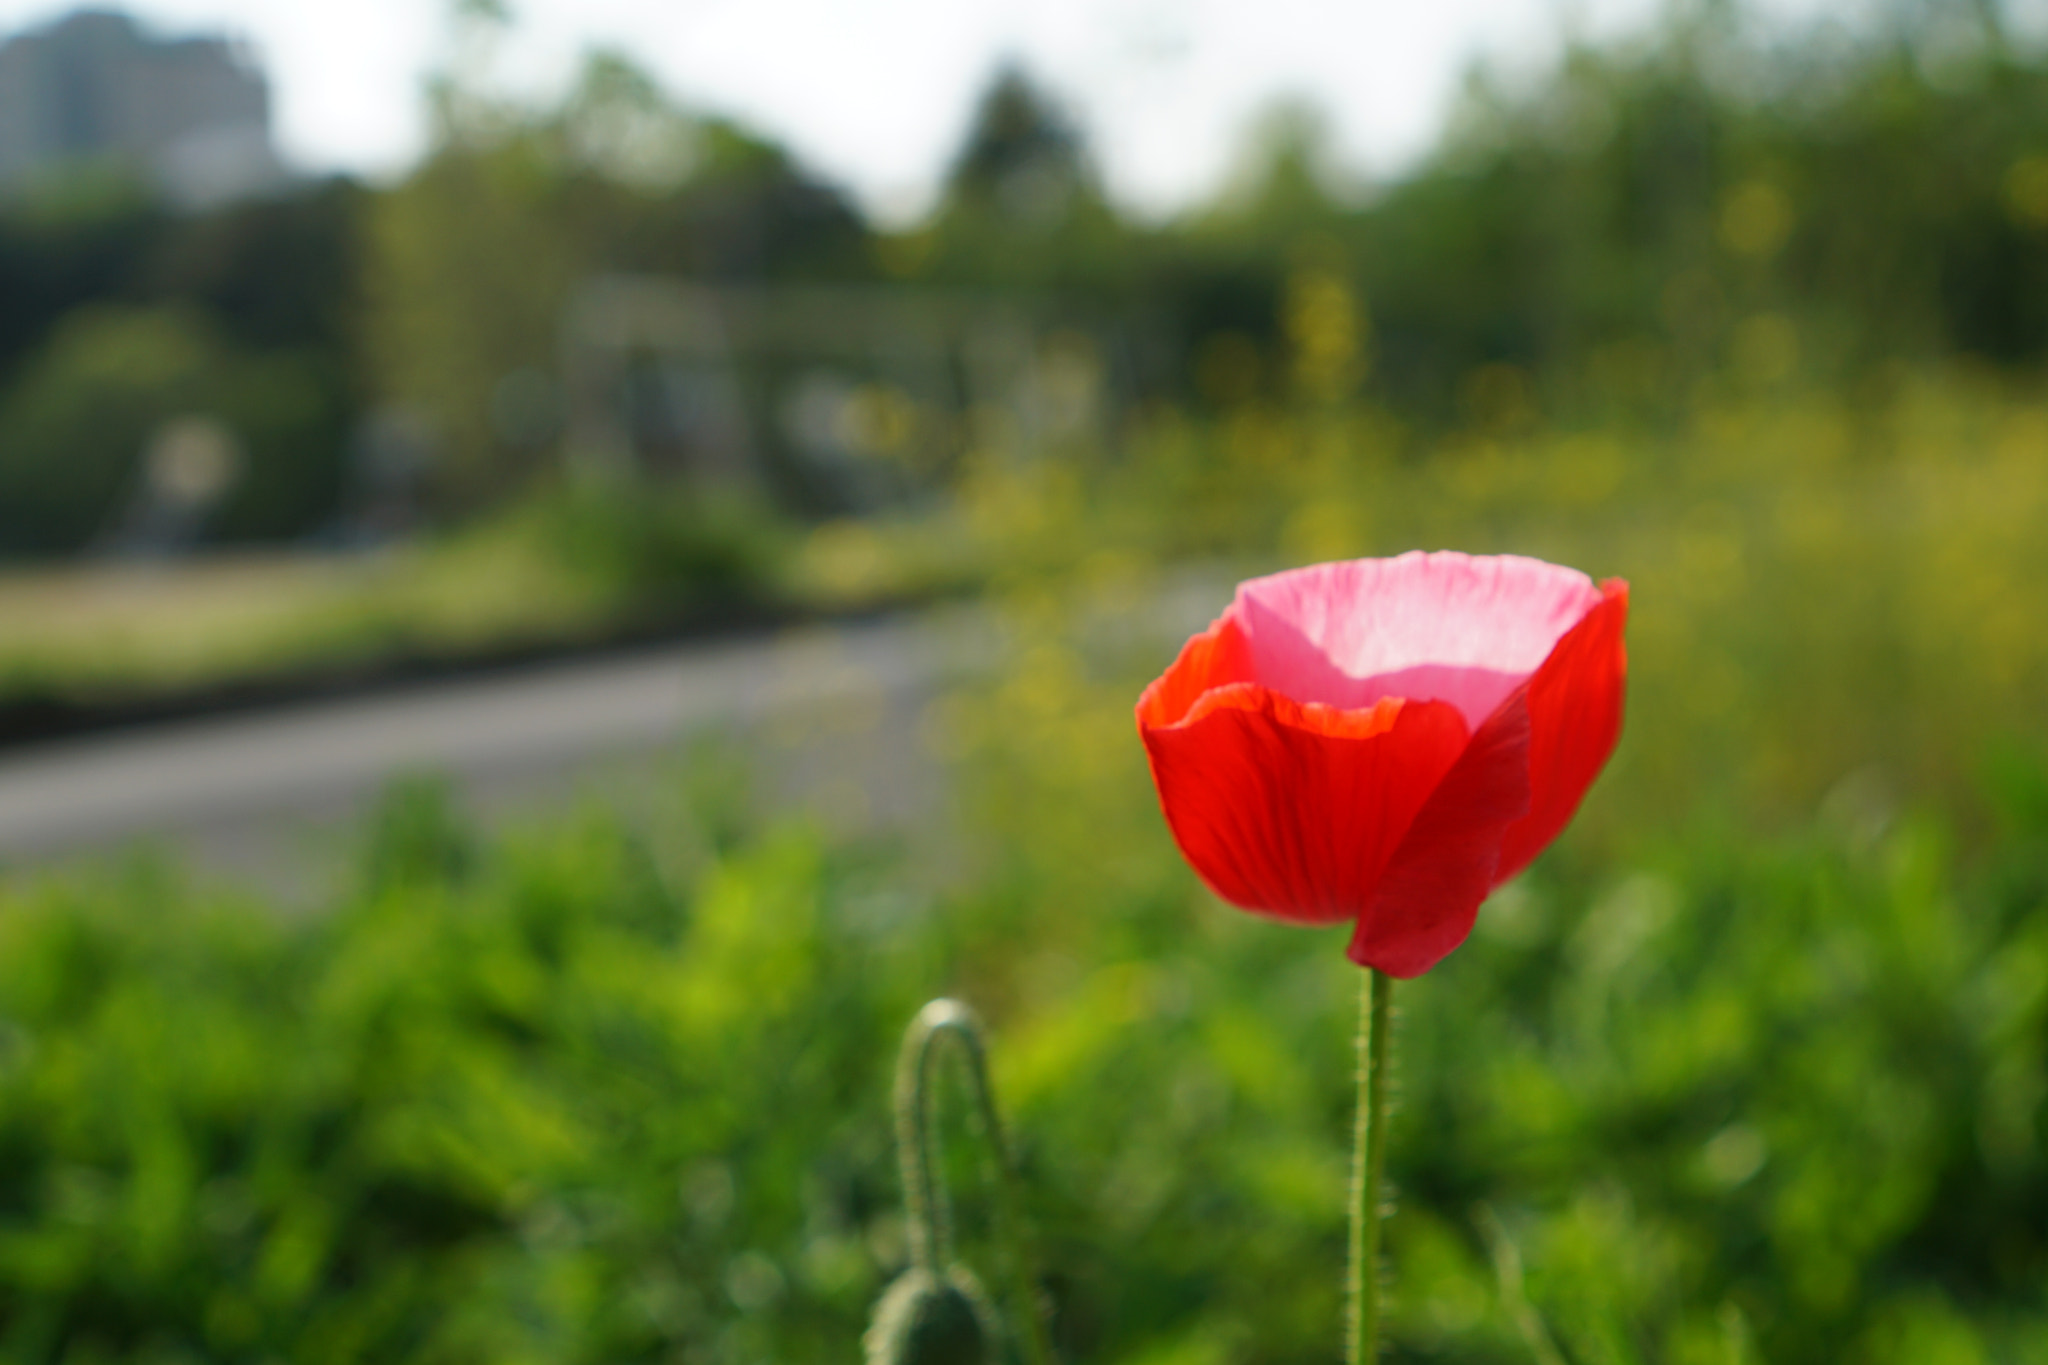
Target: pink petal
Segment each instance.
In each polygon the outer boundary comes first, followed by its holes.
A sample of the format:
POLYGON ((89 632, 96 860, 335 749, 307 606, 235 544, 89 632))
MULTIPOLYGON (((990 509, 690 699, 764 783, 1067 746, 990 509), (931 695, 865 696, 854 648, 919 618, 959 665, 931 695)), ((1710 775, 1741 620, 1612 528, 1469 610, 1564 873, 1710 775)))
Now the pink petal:
POLYGON ((1242 583, 1230 611, 1248 640, 1253 671, 1260 683, 1295 699, 1349 709, 1368 707, 1387 695, 1449 702, 1475 729, 1541 664, 1560 638, 1601 601, 1601 592, 1584 573, 1520 556, 1477 557, 1449 551, 1323 564, 1242 583))

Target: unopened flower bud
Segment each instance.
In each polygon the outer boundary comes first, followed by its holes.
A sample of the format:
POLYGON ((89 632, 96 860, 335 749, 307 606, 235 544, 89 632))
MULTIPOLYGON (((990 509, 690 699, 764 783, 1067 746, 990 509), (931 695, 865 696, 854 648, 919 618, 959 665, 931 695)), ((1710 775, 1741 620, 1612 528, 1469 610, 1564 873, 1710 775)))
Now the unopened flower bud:
POLYGON ((913 1267, 891 1286, 880 1301, 864 1341, 867 1365, 999 1365, 1001 1324, 986 1294, 971 1274, 956 1266, 936 1276, 921 1267, 913 1267))

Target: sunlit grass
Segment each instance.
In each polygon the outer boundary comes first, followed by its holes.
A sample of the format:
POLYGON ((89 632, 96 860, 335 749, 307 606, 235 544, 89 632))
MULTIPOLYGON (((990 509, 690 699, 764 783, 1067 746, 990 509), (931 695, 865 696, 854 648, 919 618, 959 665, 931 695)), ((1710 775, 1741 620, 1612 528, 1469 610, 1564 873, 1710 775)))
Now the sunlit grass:
POLYGON ((94 562, 15 571, 0 577, 0 698, 47 697, 87 701, 144 699, 154 694, 416 660, 455 660, 536 645, 572 646, 653 621, 680 621, 697 612, 800 605, 777 577, 778 525, 755 508, 718 506, 716 523, 691 499, 661 496, 633 500, 610 492, 546 490, 459 531, 361 552, 304 551, 146 564, 94 562))

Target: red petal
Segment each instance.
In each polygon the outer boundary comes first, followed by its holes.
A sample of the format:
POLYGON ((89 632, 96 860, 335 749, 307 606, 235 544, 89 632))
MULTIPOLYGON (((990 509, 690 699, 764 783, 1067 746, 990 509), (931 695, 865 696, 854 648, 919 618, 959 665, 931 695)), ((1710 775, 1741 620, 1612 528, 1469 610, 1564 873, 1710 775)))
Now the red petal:
POLYGON ((1469 935, 1479 907, 1493 885, 1503 835, 1530 806, 1531 717, 1520 688, 1486 720, 1413 820, 1379 883, 1376 894, 1361 916, 1348 951, 1354 961, 1404 979, 1425 973, 1469 935))
POLYGON ((1628 584, 1618 579, 1602 583, 1603 600, 1563 637, 1526 685, 1531 728, 1529 765, 1531 797, 1528 813, 1507 829, 1493 881, 1497 886, 1523 869, 1563 830, 1615 747, 1621 727, 1626 677, 1625 627, 1628 607, 1628 584))
POLYGON ((1144 690, 1135 708, 1140 728, 1182 723, 1205 692, 1234 683, 1254 681, 1249 643, 1231 612, 1227 611, 1205 631, 1190 638, 1172 666, 1144 690))
MULTIPOLYGON (((1139 724, 1169 826, 1188 861, 1219 896, 1246 909, 1301 923, 1328 924, 1354 917, 1371 899, 1382 872, 1413 818, 1467 745, 1466 723, 1449 703, 1386 699, 1371 708, 1352 710, 1298 703, 1247 681, 1208 691, 1183 708, 1178 724, 1148 723, 1149 690, 1139 708, 1139 724)), ((1167 695, 1153 714, 1171 714, 1179 698, 1167 695)))

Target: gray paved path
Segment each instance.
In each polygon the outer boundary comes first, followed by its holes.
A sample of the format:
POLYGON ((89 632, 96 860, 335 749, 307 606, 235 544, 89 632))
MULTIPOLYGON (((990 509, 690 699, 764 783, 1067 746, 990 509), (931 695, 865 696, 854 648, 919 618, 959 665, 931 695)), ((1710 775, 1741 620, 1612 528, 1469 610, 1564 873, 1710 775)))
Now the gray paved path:
POLYGON ((595 660, 559 662, 491 676, 79 739, 0 756, 0 859, 18 867, 143 839, 180 846, 209 862, 269 873, 306 834, 348 825, 390 780, 409 771, 448 775, 468 800, 487 809, 556 800, 603 774, 639 771, 674 758, 684 737, 705 732, 745 736, 783 754, 771 779, 786 799, 836 792, 868 818, 896 818, 936 801, 937 774, 918 744, 918 716, 944 678, 972 666, 992 635, 985 619, 964 612, 795 629, 775 636, 595 660))

